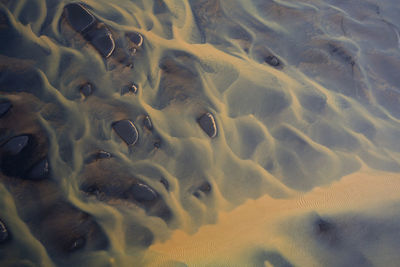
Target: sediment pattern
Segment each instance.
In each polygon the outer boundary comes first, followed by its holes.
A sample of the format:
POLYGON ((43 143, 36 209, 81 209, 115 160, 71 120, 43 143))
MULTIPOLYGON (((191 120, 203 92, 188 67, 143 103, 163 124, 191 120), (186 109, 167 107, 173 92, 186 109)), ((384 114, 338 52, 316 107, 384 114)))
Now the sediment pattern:
MULTIPOLYGON (((298 1, 224 0, 84 1, 80 2, 40 0, 22 1, 0 0, 0 169, 0 259, 4 264, 44 266, 131 266, 132 261, 141 266, 151 265, 151 256, 145 255, 151 245, 167 241, 177 229, 193 235, 204 225, 217 223, 219 212, 232 210, 249 200, 266 196, 276 199, 289 199, 331 184, 364 168, 400 175, 400 40, 400 9, 395 1, 374 1, 306 0, 298 1)), ((317 263, 328 262, 332 266, 373 266, 364 249, 351 244, 369 241, 367 234, 351 235, 355 224, 370 228, 373 235, 387 235, 389 230, 376 231, 380 223, 362 216, 334 215, 326 217, 314 213, 295 220, 305 239, 337 252, 340 258, 314 255, 317 263)), ((263 266, 266 261, 275 266, 297 266, 276 248, 251 254, 254 266, 263 266)), ((385 242, 399 248, 400 244, 389 236, 385 242)), ((397 231, 397 226, 388 223, 386 229, 397 231)))

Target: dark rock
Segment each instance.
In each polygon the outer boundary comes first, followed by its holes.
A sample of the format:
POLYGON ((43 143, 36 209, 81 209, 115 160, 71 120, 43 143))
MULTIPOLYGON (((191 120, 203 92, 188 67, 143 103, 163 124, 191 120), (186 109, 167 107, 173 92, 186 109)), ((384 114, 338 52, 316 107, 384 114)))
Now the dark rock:
POLYGON ((133 199, 139 202, 143 202, 152 201, 156 199, 157 197, 157 193, 151 188, 147 185, 141 183, 137 183, 132 186, 130 191, 132 195, 133 199))
POLYGON ((19 154, 28 144, 29 140, 30 137, 27 135, 22 135, 11 138, 7 143, 6 143, 2 146, 2 150, 9 155, 13 155, 12 156, 19 154))
POLYGON ((126 38, 127 38, 129 43, 128 45, 128 49, 131 55, 133 55, 136 53, 137 49, 141 47, 143 43, 143 38, 141 34, 134 32, 129 32, 131 33, 126 33, 126 38))
POLYGON ((100 151, 95 155, 96 157, 96 159, 103 159, 110 158, 112 157, 111 153, 104 151, 100 151))
POLYGON ((167 191, 169 190, 169 183, 163 176, 160 180, 160 181, 164 186, 167 191))
POLYGON ((81 190, 85 192, 93 195, 97 195, 101 193, 101 191, 99 187, 95 184, 88 186, 87 185, 83 185, 81 188, 81 190))
POLYGON ((69 23, 75 31, 79 32, 83 32, 92 26, 95 22, 95 18, 85 7, 80 4, 76 3, 72 3, 65 6, 66 15, 68 15, 66 17, 69 23))
POLYGON ((88 30, 86 31, 84 36, 86 40, 90 42, 97 50, 103 57, 108 58, 113 52, 115 48, 115 43, 112 35, 110 31, 106 25, 102 23, 100 23, 94 27, 92 27, 88 30))
POLYGON ((136 85, 137 84, 132 83, 132 84, 127 85, 122 88, 121 91, 121 95, 124 95, 130 92, 135 93, 133 94, 137 94, 138 89, 136 85))
POLYGON ((86 83, 80 87, 80 92, 86 97, 90 96, 93 92, 93 87, 91 83, 86 83))
POLYGON ((143 38, 141 34, 134 32, 130 32, 132 33, 127 33, 126 35, 130 41, 134 43, 137 47, 140 47, 143 43, 143 38))
POLYGON ((107 159, 112 158, 112 154, 106 151, 101 150, 97 152, 90 155, 85 161, 85 163, 91 163, 95 161, 103 159, 107 159))
POLYGON ((200 198, 202 194, 204 194, 208 195, 210 192, 212 188, 210 183, 209 182, 205 182, 200 186, 198 188, 193 194, 195 197, 200 198))
POLYGON ((1 169, 5 175, 10 176, 23 178, 27 170, 31 167, 33 162, 36 160, 37 154, 35 154, 35 150, 37 146, 37 143, 32 135, 24 134, 12 138, 3 145, 2 145, 0 149, 1 153, 1 169))
POLYGON ((67 19, 71 26, 78 32, 82 33, 83 37, 93 45, 103 57, 107 58, 112 54, 115 48, 115 43, 112 35, 110 31, 106 25, 102 23, 98 23, 96 19, 83 5, 76 3, 71 3, 73 4, 68 4, 65 8, 67 15, 67 19))
POLYGON ((209 193, 211 190, 211 186, 209 182, 204 182, 199 188, 199 190, 205 193, 209 193))
MULTIPOLYGON (((100 171, 100 175, 89 172, 89 175, 85 175, 85 181, 80 185, 80 189, 86 197, 90 197, 102 202, 108 203, 112 205, 117 205, 125 203, 130 203, 143 209, 149 216, 156 216, 166 220, 170 219, 173 215, 171 211, 160 194, 153 188, 144 182, 132 177, 128 174, 121 173, 118 169, 114 169, 115 162, 106 161, 104 164, 100 164, 92 167, 100 171)), ((159 179, 163 179, 160 176, 159 179)))
POLYGON ((138 88, 136 84, 132 84, 130 90, 131 91, 135 94, 137 94, 138 90, 138 88))
POLYGON ((122 120, 113 123, 112 126, 115 131, 120 137, 127 145, 134 145, 138 140, 138 132, 136 127, 131 120, 122 120))
POLYGON ((11 109, 12 105, 10 101, 7 100, 5 101, 0 102, 0 118, 2 117, 11 109))
POLYGON ((147 114, 144 118, 143 123, 145 127, 146 128, 151 131, 153 129, 153 125, 151 120, 149 116, 147 114))
POLYGON ((32 167, 28 172, 27 179, 36 181, 45 179, 49 177, 50 171, 48 160, 46 158, 41 160, 32 167))
POLYGON ((0 220, 0 244, 6 242, 9 238, 9 232, 6 226, 2 220, 0 220))
POLYGON ((85 161, 85 163, 91 163, 95 161, 103 159, 107 159, 112 158, 112 154, 108 152, 100 150, 100 151, 97 152, 90 155, 85 161))
POLYGON ((279 59, 275 56, 268 56, 265 58, 265 62, 272 66, 277 67, 281 64, 280 63, 279 59))
POLYGON ((200 126, 207 135, 212 138, 216 137, 217 133, 217 128, 216 123, 214 117, 211 113, 204 113, 198 120, 198 122, 200 126))
POLYGON ((156 140, 158 141, 155 141, 153 145, 154 145, 155 148, 160 148, 161 146, 161 140, 156 140))

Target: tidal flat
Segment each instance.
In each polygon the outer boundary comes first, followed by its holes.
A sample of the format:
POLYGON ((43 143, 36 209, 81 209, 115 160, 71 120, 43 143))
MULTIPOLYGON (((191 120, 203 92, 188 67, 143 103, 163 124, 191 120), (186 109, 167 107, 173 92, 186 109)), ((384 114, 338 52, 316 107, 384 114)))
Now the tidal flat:
POLYGON ((0 0, 0 266, 162 266, 166 267, 319 266, 398 266, 400 259, 400 7, 396 0, 97 0, 74 1, 38 0, 0 0))

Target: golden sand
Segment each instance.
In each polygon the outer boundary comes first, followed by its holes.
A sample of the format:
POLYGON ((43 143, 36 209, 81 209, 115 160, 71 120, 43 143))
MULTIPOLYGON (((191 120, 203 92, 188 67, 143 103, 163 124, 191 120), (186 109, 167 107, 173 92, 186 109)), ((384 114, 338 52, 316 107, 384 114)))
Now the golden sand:
POLYGON ((400 28, 398 0, 86 0, 80 1, 0 0, 0 223, 4 245, 0 242, 0 265, 57 266, 295 266, 395 266, 399 261, 400 141, 400 28))
POLYGON ((316 188, 306 194, 288 199, 274 199, 268 196, 264 196, 254 200, 250 200, 232 211, 220 213, 217 224, 203 226, 195 235, 189 235, 179 230, 175 231, 169 240, 164 243, 158 243, 150 247, 150 251, 155 252, 157 260, 152 266, 168 266, 168 262, 183 262, 190 266, 253 266, 250 251, 262 248, 276 248, 287 258, 301 266, 319 266, 312 258, 308 251, 306 239, 303 247, 295 246, 292 239, 297 238, 286 234, 283 225, 297 217, 313 212, 331 215, 342 212, 357 212, 374 213, 381 208, 400 200, 400 174, 375 171, 365 169, 347 176, 329 186, 316 188))

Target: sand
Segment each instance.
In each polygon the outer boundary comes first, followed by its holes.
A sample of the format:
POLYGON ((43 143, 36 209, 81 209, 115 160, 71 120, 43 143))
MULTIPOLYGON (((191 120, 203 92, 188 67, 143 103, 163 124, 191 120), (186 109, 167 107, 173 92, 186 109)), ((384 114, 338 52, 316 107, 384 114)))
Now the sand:
MULTIPOLYGON (((365 171, 364 170, 347 176, 327 187, 318 187, 303 195, 287 199, 276 199, 266 196, 247 202, 230 212, 220 212, 218 223, 202 227, 195 235, 190 235, 182 231, 175 231, 169 241, 152 245, 149 249, 158 255, 158 259, 153 266, 167 266, 173 262, 180 262, 185 263, 189 266, 263 266, 268 263, 273 266, 278 265, 270 255, 275 254, 287 262, 297 266, 336 266, 341 259, 331 259, 332 254, 337 254, 335 246, 330 244, 329 236, 322 236, 322 243, 316 232, 318 228, 315 224, 315 219, 321 217, 342 223, 343 228, 336 231, 344 232, 350 236, 340 236, 342 243, 353 242, 352 238, 371 234, 375 231, 379 232, 381 237, 393 234, 391 227, 399 228, 396 222, 391 221, 393 214, 398 212, 398 207, 392 204, 399 201, 400 182, 397 175, 389 173, 365 171), (374 218, 382 216, 381 212, 383 206, 387 211, 387 215, 383 215, 382 222, 374 224, 374 218), (377 226, 381 229, 372 229, 377 226)), ((380 249, 377 236, 374 244, 364 244, 356 241, 353 249, 345 252, 347 259, 343 255, 344 265, 348 265, 362 254, 368 263, 377 266, 382 265, 395 266, 400 258, 394 252, 383 255, 377 253, 380 249), (370 254, 368 246, 376 247, 374 253, 370 254)), ((396 242, 394 237, 390 237, 391 241, 396 242)))
POLYGON ((398 73, 400 65, 400 9, 395 1, 287 0, 104 0, 72 2, 38 0, 0 1, 0 227, 0 261, 2 266, 368 266, 396 266, 398 261, 399 237, 398 215, 400 167, 400 79, 398 73))

